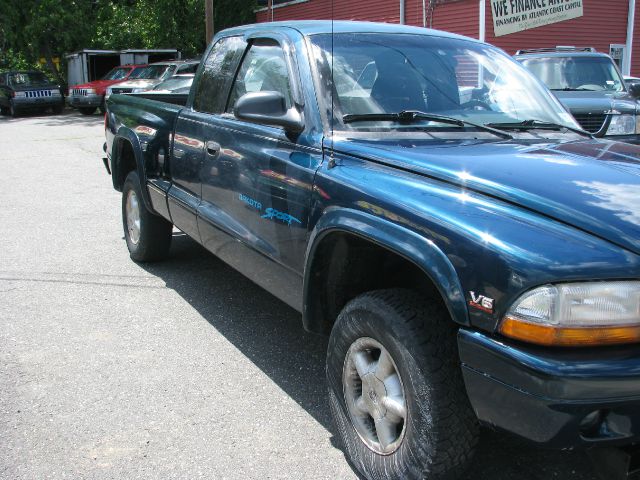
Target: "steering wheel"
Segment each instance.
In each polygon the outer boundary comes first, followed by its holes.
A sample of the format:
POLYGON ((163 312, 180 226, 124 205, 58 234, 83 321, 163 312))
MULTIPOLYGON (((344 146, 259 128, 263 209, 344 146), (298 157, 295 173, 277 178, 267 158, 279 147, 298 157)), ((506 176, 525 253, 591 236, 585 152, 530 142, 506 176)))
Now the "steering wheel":
POLYGON ((460 105, 461 108, 467 110, 467 109, 480 110, 485 110, 490 111, 492 110, 489 104, 480 100, 474 99, 471 100, 460 105))

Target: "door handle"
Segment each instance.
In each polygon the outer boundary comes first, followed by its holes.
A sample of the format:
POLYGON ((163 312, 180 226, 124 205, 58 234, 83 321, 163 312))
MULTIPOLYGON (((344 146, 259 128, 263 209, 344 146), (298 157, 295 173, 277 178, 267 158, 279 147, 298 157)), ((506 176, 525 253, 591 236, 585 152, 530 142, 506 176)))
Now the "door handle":
POLYGON ((213 156, 217 156, 220 151, 221 147, 217 142, 212 141, 208 141, 207 143, 206 141, 206 150, 207 154, 213 156))

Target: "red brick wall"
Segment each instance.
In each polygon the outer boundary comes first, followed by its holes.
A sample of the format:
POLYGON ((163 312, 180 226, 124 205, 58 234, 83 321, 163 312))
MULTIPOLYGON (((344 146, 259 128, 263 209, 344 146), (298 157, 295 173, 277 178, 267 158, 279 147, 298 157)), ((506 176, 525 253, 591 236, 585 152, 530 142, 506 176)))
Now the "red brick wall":
MULTIPOLYGON (((486 1, 486 41, 496 45, 512 54, 517 50, 523 48, 537 48, 554 47, 558 45, 586 46, 594 47, 599 51, 608 53, 610 44, 626 42, 626 34, 628 7, 628 0, 583 0, 584 17, 569 20, 499 37, 494 37, 493 30, 493 19, 489 0, 486 1)), ((473 2, 478 0, 469 0, 473 2)))
MULTIPOLYGON (((395 0, 368 0, 364 2, 340 0, 334 0, 333 5, 334 20, 350 20, 373 21, 395 23, 399 23, 399 2, 395 0)), ((273 9, 273 21, 316 19, 331 19, 332 5, 330 0, 307 0, 309 1, 273 9)), ((270 21, 269 11, 264 11, 257 14, 257 22, 270 21)))
MULTIPOLYGON (((622 44, 626 43, 626 35, 628 8, 628 0, 583 0, 584 16, 579 18, 495 38, 493 31, 493 21, 490 0, 486 0, 486 41, 506 50, 510 55, 520 48, 533 48, 554 47, 559 45, 590 46, 608 54, 610 44, 618 43, 622 44)), ((479 0, 461 0, 439 5, 435 8, 432 24, 433 28, 449 31, 476 38, 479 36, 479 0)), ((333 14, 335 20, 360 20, 399 23, 399 0, 333 0, 333 14)), ((331 19, 332 0, 309 0, 309 1, 274 9, 274 20, 321 19, 331 19)), ((636 27, 634 33, 634 46, 632 54, 632 74, 640 76, 640 0, 636 2, 636 27)), ((410 25, 422 26, 422 0, 406 0, 405 9, 405 22, 410 25)), ((267 11, 257 13, 257 21, 270 21, 267 11)))
POLYGON ((635 24, 633 40, 632 56, 631 69, 631 75, 640 77, 640 1, 636 0, 635 17, 635 24))

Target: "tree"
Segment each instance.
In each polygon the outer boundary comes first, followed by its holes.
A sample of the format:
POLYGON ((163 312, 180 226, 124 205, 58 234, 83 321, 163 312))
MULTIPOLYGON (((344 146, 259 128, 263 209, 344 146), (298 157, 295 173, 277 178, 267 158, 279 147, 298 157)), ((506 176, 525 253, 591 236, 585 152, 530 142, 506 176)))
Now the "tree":
MULTIPOLYGON (((177 48, 187 57, 201 55, 206 47, 204 13, 204 0, 2 0, 3 5, 0 9, 0 68, 33 68, 38 66, 38 60, 44 57, 47 70, 62 83, 65 70, 58 71, 52 60, 58 56, 64 61, 64 54, 87 48, 108 49, 143 48, 177 48)), ((215 28, 219 29, 255 21, 255 0, 216 0, 214 12, 215 28)))
POLYGON ((61 82, 64 80, 62 74, 55 66, 53 61, 54 57, 62 58, 64 53, 75 50, 78 46, 90 41, 94 28, 92 20, 94 4, 88 0, 5 0, 6 6, 2 9, 1 34, 3 45, 3 53, 13 52, 13 57, 21 58, 31 65, 37 64, 39 58, 43 58, 48 71, 61 82))

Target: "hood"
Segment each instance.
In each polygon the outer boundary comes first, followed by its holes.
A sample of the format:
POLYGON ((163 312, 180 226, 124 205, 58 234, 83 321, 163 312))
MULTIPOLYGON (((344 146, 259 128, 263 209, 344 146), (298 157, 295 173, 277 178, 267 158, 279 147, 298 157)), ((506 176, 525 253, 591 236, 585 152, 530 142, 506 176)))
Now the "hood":
POLYGON ((119 82, 116 84, 118 88, 144 88, 154 86, 162 81, 159 79, 133 79, 135 80, 130 80, 119 82))
POLYGON ((638 103, 636 99, 627 92, 585 91, 553 91, 552 93, 558 98, 565 107, 575 114, 597 114, 615 110, 621 113, 635 113, 638 103))
POLYGON ((121 80, 96 80, 94 81, 85 83, 71 86, 71 89, 75 88, 82 89, 88 88, 92 88, 98 91, 102 90, 103 91, 108 87, 114 84, 123 81, 121 80))
POLYGON ((60 89, 59 85, 51 82, 48 82, 43 84, 35 86, 19 86, 11 87, 13 91, 26 91, 47 90, 60 89))
POLYGON ((561 143, 527 143, 515 141, 497 142, 467 142, 435 146, 427 141, 342 139, 336 138, 333 147, 339 151, 400 167, 508 201, 591 233, 636 253, 640 253, 640 147, 628 144, 603 140, 589 140, 561 143))

